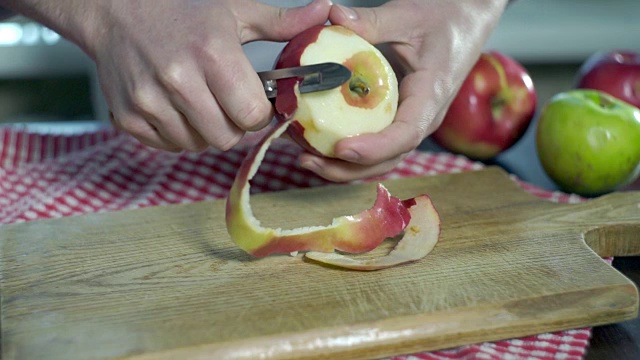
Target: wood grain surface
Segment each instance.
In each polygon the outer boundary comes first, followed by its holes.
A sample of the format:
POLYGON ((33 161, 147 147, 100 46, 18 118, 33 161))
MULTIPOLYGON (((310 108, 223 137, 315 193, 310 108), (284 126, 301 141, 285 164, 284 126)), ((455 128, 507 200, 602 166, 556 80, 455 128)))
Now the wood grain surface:
MULTIPOLYGON (((428 193, 442 216, 442 237, 432 253, 419 262, 375 272, 356 272, 327 267, 295 257, 282 255, 255 260, 235 247, 225 231, 223 200, 36 221, 0 227, 2 358, 92 359, 113 358, 280 358, 375 358, 573 328, 613 323, 637 316, 638 294, 635 285, 596 255, 640 255, 640 192, 613 193, 581 204, 556 204, 528 195, 500 169, 490 168, 480 171, 388 181, 384 183, 394 195, 404 198, 428 193)), ((335 216, 357 212, 371 205, 375 197, 375 184, 345 185, 255 195, 252 199, 253 209, 264 225, 287 227, 324 224, 335 216)))

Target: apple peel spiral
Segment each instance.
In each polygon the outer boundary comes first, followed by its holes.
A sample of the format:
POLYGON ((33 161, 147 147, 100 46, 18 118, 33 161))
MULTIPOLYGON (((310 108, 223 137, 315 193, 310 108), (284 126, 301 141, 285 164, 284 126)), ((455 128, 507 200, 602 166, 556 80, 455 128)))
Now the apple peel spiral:
POLYGON ((275 107, 277 123, 271 130, 247 155, 239 169, 227 199, 226 208, 226 226, 232 240, 242 249, 253 256, 262 257, 274 254, 305 252, 305 258, 322 263, 355 270, 376 270, 418 260, 426 256, 436 245, 440 232, 440 218, 429 196, 421 195, 404 201, 392 196, 382 183, 377 185, 377 198, 371 207, 355 215, 336 217, 329 225, 286 229, 264 228, 253 214, 250 204, 250 181, 256 173, 271 143, 286 132, 297 143, 306 150, 321 156, 334 157, 334 145, 342 139, 368 132, 378 132, 393 122, 397 108, 398 86, 395 74, 385 57, 372 45, 350 30, 340 26, 321 26, 308 29, 292 39, 283 49, 274 68, 293 67, 325 62, 341 63, 352 71, 352 78, 341 87, 320 92, 301 94, 298 89, 299 78, 279 79, 275 107), (353 258, 345 255, 367 253, 379 247, 385 239, 401 237, 389 254, 372 258, 353 258))
POLYGON ((403 201, 389 194, 388 190, 380 183, 377 187, 377 197, 372 207, 355 215, 336 217, 330 225, 298 228, 294 229, 278 229, 263 227, 253 213, 250 204, 250 181, 256 173, 272 141, 285 132, 291 121, 277 124, 262 141, 247 154, 237 174, 227 199, 225 216, 228 233, 237 246, 252 255, 258 257, 304 251, 306 257, 315 261, 340 267, 358 270, 377 270, 420 259, 428 254, 436 244, 440 231, 440 218, 431 200, 426 194, 403 201), (351 253, 361 253, 376 249, 384 240, 404 233, 395 247, 388 255, 373 259, 353 259, 333 250, 351 253))

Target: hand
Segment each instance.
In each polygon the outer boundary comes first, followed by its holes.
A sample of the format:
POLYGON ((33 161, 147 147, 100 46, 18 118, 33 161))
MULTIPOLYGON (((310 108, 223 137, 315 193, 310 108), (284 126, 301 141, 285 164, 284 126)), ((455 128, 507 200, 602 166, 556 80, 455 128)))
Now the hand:
POLYGON ((241 47, 244 43, 257 40, 286 41, 308 27, 326 22, 331 4, 329 0, 316 0, 306 7, 291 9, 282 9, 247 0, 229 0, 225 1, 114 1, 104 15, 108 31, 100 33, 92 51, 97 64, 99 77, 116 125, 136 136, 142 143, 162 149, 200 151, 209 145, 225 151, 237 143, 246 131, 257 130, 269 124, 273 114, 271 103, 267 100, 261 83, 241 47))
POLYGON ((115 125, 129 132, 143 143, 153 147, 174 151, 184 150, 199 151, 209 146, 225 150, 236 144, 246 131, 258 129, 267 125, 272 117, 272 107, 266 96, 256 73, 242 50, 241 44, 257 40, 286 41, 309 26, 326 23, 331 4, 330 0, 315 0, 305 7, 288 9, 272 7, 249 0, 193 1, 88 1, 79 6, 75 0, 61 0, 44 4, 34 0, 10 1, 8 3, 48 25, 83 48, 96 63, 100 82, 115 125))
POLYGON ((440 125, 448 107, 468 73, 481 53, 483 46, 503 12, 507 1, 473 0, 447 1, 435 0, 392 0, 382 6, 373 8, 348 8, 334 4, 329 15, 330 22, 348 27, 373 44, 381 44, 385 54, 393 64, 400 81, 400 101, 397 114, 392 124, 378 134, 366 134, 342 140, 336 146, 337 159, 329 159, 306 153, 301 155, 300 160, 302 166, 330 180, 345 181, 384 174, 394 167, 440 125))

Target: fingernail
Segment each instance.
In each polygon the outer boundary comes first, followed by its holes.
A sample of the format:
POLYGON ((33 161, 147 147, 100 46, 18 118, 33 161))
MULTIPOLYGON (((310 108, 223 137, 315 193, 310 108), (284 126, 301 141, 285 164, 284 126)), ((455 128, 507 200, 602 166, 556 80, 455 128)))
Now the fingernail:
POLYGON ((358 15, 357 14, 352 8, 340 5, 334 5, 337 6, 340 11, 350 20, 356 20, 358 19, 358 15))
POLYGON ((338 154, 340 159, 351 162, 355 162, 360 159, 360 155, 356 152, 352 150, 346 150, 338 154))

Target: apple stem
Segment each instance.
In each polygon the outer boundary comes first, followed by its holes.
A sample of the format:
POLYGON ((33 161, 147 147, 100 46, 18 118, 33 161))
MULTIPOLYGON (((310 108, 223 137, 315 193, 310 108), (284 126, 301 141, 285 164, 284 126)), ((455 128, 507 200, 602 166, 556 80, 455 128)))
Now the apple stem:
POLYGON ((502 108, 506 103, 507 102, 505 98, 501 96, 496 96, 498 97, 493 97, 491 100, 491 107, 494 108, 502 108))
POLYGON ((349 85, 350 91, 354 92, 355 93, 361 97, 367 96, 369 94, 370 90, 370 89, 364 81, 359 78, 356 78, 351 81, 350 81, 349 85))
POLYGON ((494 120, 498 120, 502 118, 502 113, 503 115, 504 108, 508 101, 507 100, 505 96, 500 95, 498 96, 492 97, 491 102, 491 109, 492 115, 494 120))
POLYGON ((615 105, 610 99, 603 96, 598 96, 598 105, 599 105, 603 108, 607 109, 612 107, 615 105))

